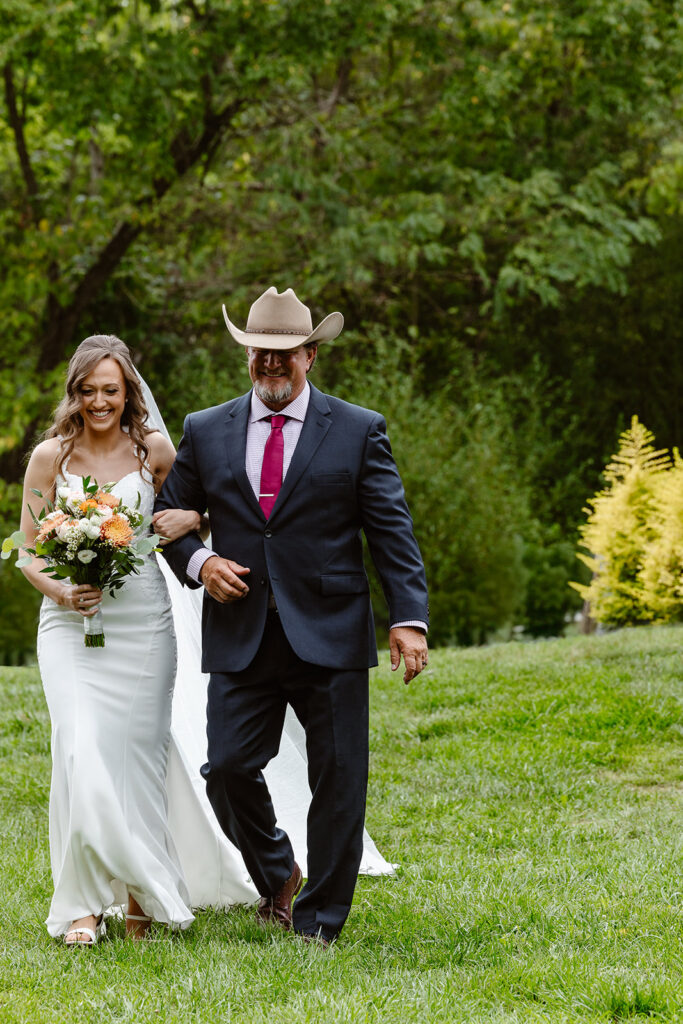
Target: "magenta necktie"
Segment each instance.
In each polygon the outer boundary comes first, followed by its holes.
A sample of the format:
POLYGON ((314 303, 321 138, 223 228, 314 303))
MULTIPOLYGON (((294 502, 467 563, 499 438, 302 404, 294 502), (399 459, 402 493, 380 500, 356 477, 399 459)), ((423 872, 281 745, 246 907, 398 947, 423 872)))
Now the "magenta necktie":
POLYGON ((261 473, 259 502, 267 519, 270 515, 282 483, 284 443, 282 429, 287 417, 283 415, 274 415, 270 417, 271 425, 271 430, 265 446, 261 473))

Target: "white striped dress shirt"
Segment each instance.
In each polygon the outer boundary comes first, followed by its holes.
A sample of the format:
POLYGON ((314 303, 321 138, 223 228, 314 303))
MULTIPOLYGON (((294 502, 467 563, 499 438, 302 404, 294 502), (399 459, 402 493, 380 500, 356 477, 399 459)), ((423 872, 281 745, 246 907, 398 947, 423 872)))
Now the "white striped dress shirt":
MULTIPOLYGON (((252 390, 250 415, 247 429, 246 448, 246 472, 257 499, 259 499, 261 473, 265 446, 271 431, 270 417, 274 415, 273 410, 269 409, 252 390)), ((310 387, 307 381, 301 393, 277 414, 287 416, 282 428, 283 442, 283 482, 285 478, 302 429, 310 397, 310 387)))

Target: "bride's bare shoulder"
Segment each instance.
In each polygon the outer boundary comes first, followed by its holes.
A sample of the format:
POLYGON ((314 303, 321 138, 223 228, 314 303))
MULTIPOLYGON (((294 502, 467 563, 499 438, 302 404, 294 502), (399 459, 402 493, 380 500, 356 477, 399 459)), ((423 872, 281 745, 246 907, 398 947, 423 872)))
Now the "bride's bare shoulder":
POLYGON ((61 445, 59 439, 55 437, 46 439, 38 443, 31 453, 29 464, 37 469, 45 469, 54 467, 55 461, 59 454, 61 445))
POLYGON ((56 438, 49 438, 39 443, 32 452, 27 466, 24 482, 25 489, 38 489, 46 495, 54 488, 56 463, 60 450, 60 441, 56 438))
POLYGON ((150 448, 150 452, 154 454, 165 455, 169 453, 175 454, 175 450, 171 441, 164 436, 161 432, 155 430, 150 432, 146 436, 146 440, 150 448))
POLYGON ((171 442, 163 435, 158 431, 153 431, 146 435, 146 441, 149 446, 150 454, 150 463, 153 469, 155 476, 168 471, 175 458, 175 450, 171 442))

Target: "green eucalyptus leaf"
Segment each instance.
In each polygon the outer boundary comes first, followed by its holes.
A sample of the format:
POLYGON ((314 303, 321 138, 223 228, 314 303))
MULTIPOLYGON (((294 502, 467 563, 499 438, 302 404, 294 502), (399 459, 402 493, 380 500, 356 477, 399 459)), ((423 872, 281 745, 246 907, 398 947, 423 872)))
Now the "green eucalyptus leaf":
POLYGON ((142 538, 136 546, 136 553, 142 555, 147 555, 153 552, 156 546, 156 542, 151 538, 142 538))

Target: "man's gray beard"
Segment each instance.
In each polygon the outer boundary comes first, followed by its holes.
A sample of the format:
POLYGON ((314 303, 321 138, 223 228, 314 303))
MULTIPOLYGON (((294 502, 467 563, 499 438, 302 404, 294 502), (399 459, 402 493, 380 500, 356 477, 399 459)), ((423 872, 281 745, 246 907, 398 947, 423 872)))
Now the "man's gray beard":
POLYGON ((258 397, 265 403, 271 403, 276 404, 289 401, 291 397, 293 389, 291 381, 288 381, 278 387, 271 387, 265 386, 259 382, 254 382, 254 389, 258 397))

